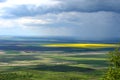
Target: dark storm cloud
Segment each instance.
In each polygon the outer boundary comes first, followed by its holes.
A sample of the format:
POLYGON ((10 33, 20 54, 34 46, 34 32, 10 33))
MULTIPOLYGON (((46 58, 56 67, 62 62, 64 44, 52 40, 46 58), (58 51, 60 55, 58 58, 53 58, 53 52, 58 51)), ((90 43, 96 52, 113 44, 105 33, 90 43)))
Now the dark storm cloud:
POLYGON ((11 18, 24 17, 31 16, 31 17, 43 14, 49 13, 53 13, 60 12, 57 8, 45 6, 40 6, 36 7, 35 5, 20 5, 16 6, 13 8, 14 7, 10 8, 5 8, 5 13, 6 11, 7 15, 3 15, 4 18, 11 18), (11 17, 11 15, 12 15, 12 16, 11 17))
POLYGON ((12 17, 19 17, 30 16, 43 15, 41 14, 54 13, 69 12, 95 12, 104 11, 108 12, 107 11, 111 12, 120 13, 120 0, 114 1, 116 0, 57 0, 60 1, 60 4, 52 6, 47 6, 47 5, 45 6, 41 5, 43 6, 27 5, 18 5, 13 7, 5 8, 5 12, 9 14, 3 16, 7 18, 11 17, 8 15, 12 15, 12 17))
POLYGON ((15 6, 11 8, 12 7, 6 8, 4 8, 5 12, 5 15, 1 16, 4 18, 12 18, 21 17, 28 16, 32 16, 36 15, 36 12, 34 8, 36 6, 28 5, 18 5, 20 6, 15 6), (30 10, 29 8, 30 6, 30 10))
MULTIPOLYGON (((36 28, 36 26, 38 30, 42 30, 42 29, 46 31, 46 32, 50 34, 51 33, 51 35, 54 34, 59 35, 65 31, 66 33, 63 35, 67 35, 71 34, 71 36, 81 39, 89 39, 93 40, 108 39, 120 38, 120 26, 119 28, 120 22, 120 14, 111 12, 104 12, 88 13, 84 13, 77 12, 73 13, 66 13, 59 15, 55 14, 57 15, 56 18, 53 18, 54 23, 44 24, 40 24, 42 23, 36 24, 34 23, 24 24, 29 27, 30 26, 36 28), (58 18, 59 19, 61 20, 57 22, 56 22, 58 18), (49 27, 49 30, 46 30, 47 27, 49 27), (63 29, 64 27, 64 31, 63 29), (50 31, 54 31, 52 32, 50 31), (55 31, 56 30, 58 31, 55 31)), ((44 17, 45 19, 48 17, 44 17)))
POLYGON ((3 20, 2 22, 2 19, 8 20, 8 22, 9 23, 15 26, 13 30, 14 30, 19 34, 18 32, 21 30, 15 28, 18 28, 16 27, 23 28, 23 33, 29 35, 29 33, 31 33, 30 35, 34 34, 34 31, 38 37, 39 35, 44 36, 59 36, 57 35, 64 36, 72 36, 81 39, 89 39, 93 40, 97 39, 98 40, 103 39, 107 39, 120 38, 120 0, 57 0, 57 1, 61 2, 56 5, 43 5, 37 4, 39 5, 33 4, 19 4, 7 7, 1 8, 0 18, 1 18, 0 24, 4 26, 6 26, 6 25, 2 23, 6 22, 3 20), (14 22, 9 22, 9 21, 14 20, 14 22), (31 30, 31 31, 28 30, 32 29, 31 30), (16 25, 15 23, 16 21, 16 25))
POLYGON ((115 12, 119 13, 120 11, 120 7, 119 9, 120 5, 120 0, 114 1, 116 0, 59 0, 64 2, 62 4, 63 8, 64 8, 69 11, 74 11, 87 12, 91 12, 104 11, 108 11, 115 12))

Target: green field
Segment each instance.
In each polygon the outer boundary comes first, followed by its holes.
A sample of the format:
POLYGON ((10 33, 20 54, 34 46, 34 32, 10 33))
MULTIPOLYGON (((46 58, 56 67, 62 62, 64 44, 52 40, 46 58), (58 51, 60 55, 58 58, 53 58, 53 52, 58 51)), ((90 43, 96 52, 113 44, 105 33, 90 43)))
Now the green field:
POLYGON ((80 53, 74 52, 68 53, 57 51, 52 51, 34 52, 33 52, 15 51, 1 51, 0 58, 0 80, 99 80, 103 75, 106 70, 108 65, 107 56, 106 52, 99 51, 93 52, 86 52, 80 53))

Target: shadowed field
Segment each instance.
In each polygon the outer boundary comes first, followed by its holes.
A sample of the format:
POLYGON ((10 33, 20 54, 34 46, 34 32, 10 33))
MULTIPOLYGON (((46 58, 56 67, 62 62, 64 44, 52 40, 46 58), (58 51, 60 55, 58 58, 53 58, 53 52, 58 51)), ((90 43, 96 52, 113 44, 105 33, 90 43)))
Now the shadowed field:
POLYGON ((15 51, 1 51, 1 53, 5 53, 0 55, 0 72, 1 70, 0 76, 0 80, 98 80, 102 77, 102 75, 106 69, 106 68, 108 65, 108 63, 106 59, 107 57, 107 52, 98 51, 90 52, 77 52, 79 53, 74 52, 68 53, 56 51, 57 52, 51 51, 43 51, 33 52, 15 51), (7 76, 7 79, 6 78, 7 76))

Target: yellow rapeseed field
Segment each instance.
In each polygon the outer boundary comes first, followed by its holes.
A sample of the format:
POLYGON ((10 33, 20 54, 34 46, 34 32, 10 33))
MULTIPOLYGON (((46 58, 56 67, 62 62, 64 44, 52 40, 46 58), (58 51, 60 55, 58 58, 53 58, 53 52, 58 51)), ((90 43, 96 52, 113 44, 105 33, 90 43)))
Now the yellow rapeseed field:
POLYGON ((65 44, 45 44, 42 46, 47 47, 67 47, 80 48, 108 48, 117 47, 119 45, 115 44, 99 44, 85 43, 68 43, 70 44, 67 43, 65 44))

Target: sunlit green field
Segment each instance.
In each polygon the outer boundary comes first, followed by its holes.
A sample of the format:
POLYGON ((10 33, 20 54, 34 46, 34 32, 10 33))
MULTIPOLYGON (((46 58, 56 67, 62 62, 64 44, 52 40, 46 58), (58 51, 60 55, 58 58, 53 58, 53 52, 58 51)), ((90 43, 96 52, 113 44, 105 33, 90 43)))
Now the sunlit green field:
POLYGON ((107 68, 108 64, 107 57, 107 52, 97 51, 99 52, 77 52, 79 53, 75 52, 68 53, 57 51, 52 51, 34 52, 16 51, 1 51, 0 58, 0 80, 98 80, 102 77, 104 73, 107 68))

